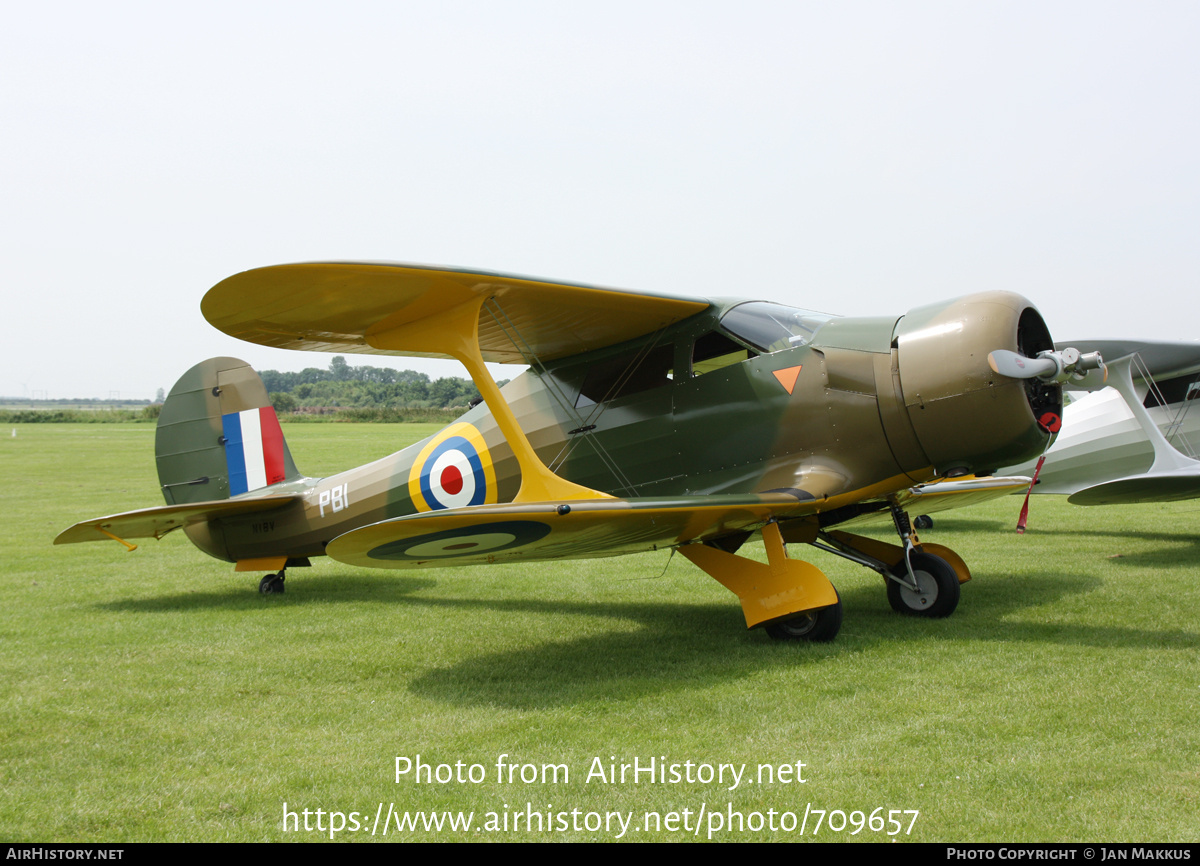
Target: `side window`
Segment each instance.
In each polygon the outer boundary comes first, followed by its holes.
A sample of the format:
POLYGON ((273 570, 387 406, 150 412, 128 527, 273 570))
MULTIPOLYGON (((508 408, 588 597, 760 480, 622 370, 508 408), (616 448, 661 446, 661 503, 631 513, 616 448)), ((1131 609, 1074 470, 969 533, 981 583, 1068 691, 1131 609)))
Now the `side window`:
POLYGON ((713 331, 697 339, 692 350, 691 366, 693 375, 698 376, 737 364, 756 356, 755 352, 750 351, 719 332, 713 331))
POLYGON ((616 399, 670 384, 673 376, 674 356, 674 344, 657 345, 646 354, 644 348, 597 362, 591 365, 584 379, 575 406, 581 407, 616 399))

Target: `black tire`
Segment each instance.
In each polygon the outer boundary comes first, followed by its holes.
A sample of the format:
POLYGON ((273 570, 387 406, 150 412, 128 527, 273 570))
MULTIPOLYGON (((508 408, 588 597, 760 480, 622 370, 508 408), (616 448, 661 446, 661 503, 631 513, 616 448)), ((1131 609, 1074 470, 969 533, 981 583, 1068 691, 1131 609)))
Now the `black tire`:
POLYGON ((903 559, 890 571, 906 583, 899 583, 891 578, 887 582, 887 596, 892 609, 903 614, 931 618, 942 618, 951 615, 957 607, 961 593, 958 575, 947 561, 935 555, 927 553, 913 553, 910 558, 914 575, 921 592, 914 591, 907 585, 909 578, 903 559))
POLYGON ((260 594, 268 595, 275 594, 283 594, 285 591, 285 583, 282 574, 268 574, 261 579, 259 589, 260 594))
POLYGON ((839 596, 835 605, 803 613, 789 619, 772 623, 765 626, 765 630, 772 639, 792 641, 827 642, 834 640, 841 628, 843 616, 842 604, 839 596))
POLYGON ((925 530, 932 529, 934 525, 933 519, 927 515, 919 515, 913 521, 913 526, 918 530, 925 530))

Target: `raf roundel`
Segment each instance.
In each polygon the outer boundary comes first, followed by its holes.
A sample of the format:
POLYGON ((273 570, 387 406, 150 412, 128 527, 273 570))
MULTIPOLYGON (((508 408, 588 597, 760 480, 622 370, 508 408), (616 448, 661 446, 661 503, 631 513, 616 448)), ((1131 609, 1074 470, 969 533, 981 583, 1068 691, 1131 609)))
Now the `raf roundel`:
POLYGON ((410 470, 409 483, 410 496, 419 511, 451 509, 496 502, 496 483, 494 469, 483 437, 471 424, 459 423, 448 428, 433 439, 422 450, 410 470))

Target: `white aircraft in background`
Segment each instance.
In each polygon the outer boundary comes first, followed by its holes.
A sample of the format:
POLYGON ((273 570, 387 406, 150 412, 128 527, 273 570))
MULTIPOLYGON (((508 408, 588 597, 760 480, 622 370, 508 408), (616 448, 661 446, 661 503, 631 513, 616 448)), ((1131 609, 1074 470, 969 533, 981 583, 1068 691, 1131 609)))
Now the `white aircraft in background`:
MULTIPOLYGON (((1200 404, 1200 343, 1175 343, 1151 341, 1079 341, 1071 344, 1086 352, 1100 352, 1108 369, 1107 386, 1095 391, 1096 382, 1082 383, 1089 391, 1065 406, 1061 432, 1045 455, 1032 493, 1066 494, 1072 504, 1091 505, 1170 501, 1200 497, 1200 411, 1189 412, 1193 404, 1200 404)), ((997 475, 1034 475, 1039 461, 999 469, 997 475)))

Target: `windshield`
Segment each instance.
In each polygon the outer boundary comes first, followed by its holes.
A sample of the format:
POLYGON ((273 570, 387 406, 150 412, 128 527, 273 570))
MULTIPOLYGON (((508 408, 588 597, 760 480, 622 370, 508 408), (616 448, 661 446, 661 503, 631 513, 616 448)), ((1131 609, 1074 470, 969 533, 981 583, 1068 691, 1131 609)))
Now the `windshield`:
POLYGON ((835 316, 767 302, 749 302, 733 307, 721 320, 722 327, 742 340, 766 353, 805 345, 810 342, 817 331, 835 316))

